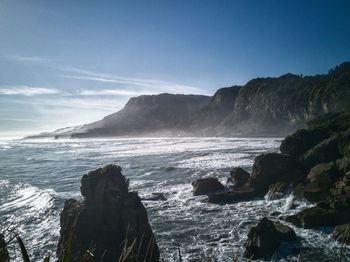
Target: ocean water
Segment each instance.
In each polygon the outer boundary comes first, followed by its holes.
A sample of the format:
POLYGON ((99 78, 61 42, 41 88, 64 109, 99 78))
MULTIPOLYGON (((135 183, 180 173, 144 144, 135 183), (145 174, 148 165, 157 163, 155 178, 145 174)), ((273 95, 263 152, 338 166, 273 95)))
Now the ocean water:
MULTIPOLYGON (((178 261, 178 246, 184 261, 201 261, 208 257, 212 257, 219 261, 232 261, 232 257, 238 257, 239 261, 245 261, 242 257, 244 250, 243 246, 250 228, 256 224, 262 217, 269 216, 271 212, 278 211, 285 215, 294 213, 309 206, 307 203, 293 203, 292 195, 281 200, 269 201, 264 199, 221 205, 206 203, 206 196, 193 197, 191 182, 199 178, 214 176, 224 183, 231 168, 239 166, 251 171, 254 157, 265 152, 278 152, 281 139, 275 138, 124 138, 118 139, 76 140, 22 140, 0 141, 0 231, 8 228, 19 232, 28 248, 33 261, 40 261, 48 253, 54 258, 59 234, 59 215, 67 198, 81 198, 79 188, 82 175, 101 166, 112 163, 122 166, 123 172, 130 180, 131 190, 138 191, 140 196, 146 196, 154 192, 162 192, 168 197, 166 201, 143 202, 149 213, 149 219, 157 240, 164 261, 178 261), (289 208, 293 205, 298 205, 296 210, 289 208)), ((299 239, 293 243, 283 243, 273 261, 298 261, 299 252, 304 261, 337 261, 341 250, 347 255, 350 251, 337 243, 330 236, 331 228, 309 230, 294 228, 299 239)), ((347 261, 346 257, 341 261, 347 261)))

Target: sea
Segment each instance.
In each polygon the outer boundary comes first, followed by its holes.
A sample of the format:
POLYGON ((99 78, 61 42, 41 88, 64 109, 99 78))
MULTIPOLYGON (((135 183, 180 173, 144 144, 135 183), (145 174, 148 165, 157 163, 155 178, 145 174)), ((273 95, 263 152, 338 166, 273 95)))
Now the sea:
MULTIPOLYGON (((270 152, 279 152, 281 138, 216 138, 179 137, 175 138, 127 138, 105 139, 74 139, 0 140, 0 231, 5 232, 10 238, 15 232, 20 235, 28 250, 32 261, 42 261, 47 254, 55 261, 55 253, 60 231, 59 218, 65 201, 70 198, 82 199, 80 192, 80 181, 82 176, 88 172, 108 164, 121 165, 123 174, 130 179, 130 190, 138 192, 141 197, 146 197, 156 192, 164 193, 166 201, 143 201, 147 209, 150 223, 160 248, 162 261, 181 261, 199 261, 247 261, 243 256, 245 243, 249 230, 263 217, 270 217, 278 211, 282 216, 293 214, 312 205, 308 203, 298 202, 291 195, 279 200, 268 200, 264 198, 241 202, 220 205, 207 203, 206 196, 193 196, 191 182, 199 178, 214 177, 225 183, 230 171, 234 167, 242 167, 251 173, 254 158, 260 154, 270 152)), ((291 243, 283 243, 271 260, 276 261, 340 261, 338 257, 343 256, 341 261, 350 261, 348 248, 337 243, 330 234, 334 228, 301 229, 289 224, 296 232, 298 239, 291 243)), ((12 241, 9 248, 14 261, 21 261, 16 242, 12 241)))

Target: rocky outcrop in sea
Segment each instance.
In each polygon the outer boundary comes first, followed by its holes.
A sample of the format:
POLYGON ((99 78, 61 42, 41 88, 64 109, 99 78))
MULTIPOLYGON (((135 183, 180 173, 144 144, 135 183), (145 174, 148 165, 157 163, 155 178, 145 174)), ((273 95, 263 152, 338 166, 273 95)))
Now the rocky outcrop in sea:
POLYGON ((60 219, 61 228, 60 233, 60 238, 57 250, 57 255, 60 261, 79 261, 83 258, 88 258, 88 261, 159 261, 159 250, 151 228, 149 224, 147 212, 136 192, 130 192, 128 187, 130 182, 122 175, 120 167, 115 165, 109 165, 90 172, 82 177, 80 191, 85 200, 81 202, 74 199, 70 199, 66 201, 60 219))

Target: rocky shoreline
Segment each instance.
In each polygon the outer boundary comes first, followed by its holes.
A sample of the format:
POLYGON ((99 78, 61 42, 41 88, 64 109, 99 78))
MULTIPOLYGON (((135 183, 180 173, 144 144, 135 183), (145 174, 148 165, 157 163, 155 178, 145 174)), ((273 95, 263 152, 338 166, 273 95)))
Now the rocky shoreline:
MULTIPOLYGON (((255 158, 252 173, 248 176, 246 171, 237 168, 233 169, 228 179, 235 186, 227 185, 230 191, 212 192, 207 190, 208 202, 222 204, 243 201, 247 201, 264 196, 270 200, 281 198, 290 195, 296 200, 306 201, 315 205, 292 216, 279 217, 279 221, 291 223, 298 227, 305 228, 336 227, 332 235, 338 241, 349 244, 350 212, 350 113, 334 113, 325 115, 308 123, 308 128, 299 130, 282 141, 280 148, 281 153, 271 153, 259 155, 255 158)), ((284 239, 280 237, 278 231, 274 225, 281 222, 272 221, 264 217, 255 228, 254 226, 248 235, 245 256, 253 259, 270 257, 284 239)), ((213 189, 218 190, 223 186, 212 182, 213 189)), ((209 188, 209 184, 204 187, 209 188)))
MULTIPOLYGON (((277 251, 282 242, 298 242, 298 236, 290 225, 303 228, 335 227, 330 236, 342 243, 349 244, 350 212, 350 113, 327 114, 310 122, 307 129, 299 130, 282 141, 279 153, 269 153, 260 155, 255 158, 251 174, 239 167, 234 167, 229 175, 225 184, 213 177, 193 181, 193 195, 207 195, 207 201, 212 204, 226 204, 264 198, 272 200, 290 196, 296 201, 305 201, 314 205, 292 216, 284 216, 278 213, 261 219, 250 231, 247 236, 244 255, 248 259, 270 259, 277 251)), ((159 192, 141 199, 136 192, 129 192, 129 181, 122 175, 120 166, 109 165, 83 175, 81 182, 81 191, 84 201, 72 199, 67 200, 60 217, 61 229, 57 252, 58 261, 116 261, 159 261, 161 255, 149 222, 147 212, 142 201, 165 201, 167 196, 159 192)), ((7 239, 0 234, 0 257, 6 261, 10 258, 7 249, 7 239)), ((295 208, 296 203, 291 205, 291 209, 295 208)))

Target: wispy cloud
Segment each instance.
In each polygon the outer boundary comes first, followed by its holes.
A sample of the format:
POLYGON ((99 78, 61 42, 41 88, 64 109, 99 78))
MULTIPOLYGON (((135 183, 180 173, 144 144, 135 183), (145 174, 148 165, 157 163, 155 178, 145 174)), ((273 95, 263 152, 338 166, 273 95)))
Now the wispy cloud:
POLYGON ((0 95, 20 95, 27 96, 42 95, 46 95, 59 94, 60 92, 59 90, 55 89, 44 88, 40 87, 20 86, 11 86, 7 87, 0 87, 0 95))
POLYGON ((28 56, 14 55, 10 55, 12 56, 8 56, 8 58, 14 60, 18 62, 29 63, 45 63, 50 62, 50 59, 44 57, 36 56, 28 56))
POLYGON ((72 66, 66 66, 56 67, 60 70, 72 74, 66 75, 61 75, 61 77, 80 80, 91 81, 106 83, 122 84, 127 85, 131 85, 138 88, 141 88, 148 93, 162 93, 166 92, 170 93, 193 94, 207 94, 207 92, 200 88, 193 86, 155 79, 150 79, 131 77, 122 76, 113 74, 107 74, 99 72, 96 72, 72 66))
POLYGON ((136 96, 144 94, 150 95, 148 94, 156 94, 151 92, 140 90, 142 91, 135 91, 119 89, 101 89, 99 90, 82 90, 77 94, 84 96, 136 96))

